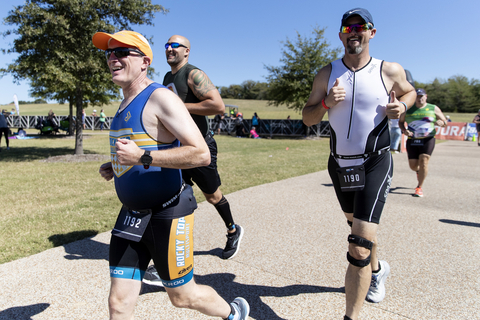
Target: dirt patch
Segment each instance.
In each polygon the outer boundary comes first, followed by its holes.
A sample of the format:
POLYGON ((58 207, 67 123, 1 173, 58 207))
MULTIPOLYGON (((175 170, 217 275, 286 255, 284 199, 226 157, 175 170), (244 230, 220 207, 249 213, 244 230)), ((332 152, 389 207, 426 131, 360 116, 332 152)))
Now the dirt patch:
POLYGON ((108 161, 110 160, 110 156, 106 155, 94 154, 86 154, 82 155, 66 155, 49 157, 49 158, 42 160, 39 161, 41 162, 78 162, 99 161, 108 161))

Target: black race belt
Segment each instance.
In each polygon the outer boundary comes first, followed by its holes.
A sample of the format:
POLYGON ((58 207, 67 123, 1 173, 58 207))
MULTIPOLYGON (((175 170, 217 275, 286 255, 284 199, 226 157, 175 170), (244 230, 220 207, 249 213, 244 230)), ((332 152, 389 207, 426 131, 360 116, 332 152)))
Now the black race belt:
POLYGON ((366 153, 362 154, 352 155, 342 155, 336 154, 332 152, 331 153, 332 156, 337 159, 349 160, 358 159, 366 159, 373 156, 377 156, 388 152, 390 151, 390 147, 386 147, 386 148, 373 152, 366 153))

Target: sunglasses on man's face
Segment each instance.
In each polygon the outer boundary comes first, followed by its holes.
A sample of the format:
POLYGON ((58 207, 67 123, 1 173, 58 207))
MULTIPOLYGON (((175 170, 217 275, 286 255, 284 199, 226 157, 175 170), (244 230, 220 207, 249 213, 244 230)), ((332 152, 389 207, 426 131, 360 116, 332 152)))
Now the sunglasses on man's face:
POLYGON ((112 53, 114 54, 116 58, 122 58, 128 56, 133 52, 140 54, 140 56, 145 56, 145 54, 137 49, 131 48, 120 47, 118 48, 109 49, 105 50, 106 59, 109 60, 110 57, 112 53))
POLYGON ((355 24, 347 26, 342 26, 341 29, 341 33, 350 33, 354 30, 357 32, 366 31, 373 28, 373 27, 370 23, 366 23, 364 24, 355 24))
POLYGON ((166 43, 165 46, 166 51, 170 45, 172 49, 176 49, 180 47, 184 47, 187 48, 186 46, 179 43, 174 42, 172 43, 166 43))

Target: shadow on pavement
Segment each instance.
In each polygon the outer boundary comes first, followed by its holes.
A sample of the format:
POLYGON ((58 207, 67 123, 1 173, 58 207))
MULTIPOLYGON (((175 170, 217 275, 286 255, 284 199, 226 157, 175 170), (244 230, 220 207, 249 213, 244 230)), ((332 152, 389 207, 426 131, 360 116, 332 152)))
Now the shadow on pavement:
POLYGON ((476 223, 470 222, 461 221, 445 219, 439 219, 439 221, 444 223, 460 225, 464 226, 475 227, 480 228, 480 223, 476 223))
MULTIPOLYGON (((344 287, 337 288, 309 285, 292 285, 280 287, 276 287, 261 285, 253 285, 234 282, 235 275, 230 273, 218 273, 201 276, 195 274, 195 281, 199 284, 208 285, 215 289, 227 302, 231 302, 237 297, 243 297, 248 301, 251 310, 250 315, 253 318, 259 320, 287 320, 279 316, 266 304, 262 301, 261 297, 281 297, 296 296, 300 294, 321 293, 333 292, 344 293, 344 287)), ((143 284, 141 294, 145 294, 159 292, 165 292, 165 288, 143 284)))
POLYGON ((51 304, 45 303, 40 303, 38 304, 15 307, 9 308, 0 312, 0 319, 10 320, 13 319, 32 319, 31 317, 40 313, 46 310, 51 304))

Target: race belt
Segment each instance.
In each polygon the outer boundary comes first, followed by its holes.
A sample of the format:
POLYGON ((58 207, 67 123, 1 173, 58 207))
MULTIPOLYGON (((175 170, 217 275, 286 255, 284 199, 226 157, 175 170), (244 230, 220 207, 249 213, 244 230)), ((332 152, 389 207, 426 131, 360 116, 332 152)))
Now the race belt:
POLYGON ((388 152, 390 151, 390 147, 386 147, 377 151, 362 154, 352 155, 340 155, 333 152, 331 152, 331 154, 334 158, 339 159, 347 160, 360 159, 366 159, 373 156, 377 156, 388 152))

